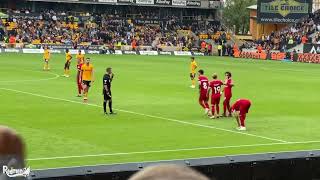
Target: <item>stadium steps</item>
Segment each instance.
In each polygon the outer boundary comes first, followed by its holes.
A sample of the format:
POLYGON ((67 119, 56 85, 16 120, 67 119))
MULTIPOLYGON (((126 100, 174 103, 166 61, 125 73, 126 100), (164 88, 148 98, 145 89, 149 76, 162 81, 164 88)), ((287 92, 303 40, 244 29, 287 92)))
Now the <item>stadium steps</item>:
POLYGON ((292 52, 294 49, 298 52, 303 52, 303 44, 301 44, 303 43, 299 44, 295 46, 292 48, 288 49, 288 52, 292 52))

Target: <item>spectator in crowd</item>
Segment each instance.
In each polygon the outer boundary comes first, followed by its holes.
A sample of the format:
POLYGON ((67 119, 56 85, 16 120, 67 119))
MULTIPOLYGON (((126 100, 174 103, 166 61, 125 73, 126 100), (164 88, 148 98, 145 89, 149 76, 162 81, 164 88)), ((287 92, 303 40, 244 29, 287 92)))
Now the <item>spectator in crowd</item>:
POLYGON ((303 35, 302 40, 301 38, 302 44, 306 44, 308 41, 308 37, 305 35, 303 35))
POLYGON ((263 49, 264 48, 260 45, 262 44, 258 44, 257 48, 257 52, 260 53, 262 53, 263 49))
POLYGON ((217 47, 218 52, 218 56, 222 56, 222 53, 223 49, 222 44, 219 43, 217 47))
POLYGON ((226 46, 226 55, 228 56, 232 56, 233 55, 232 50, 232 45, 229 43, 227 43, 226 46))
POLYGON ((212 51, 213 47, 211 43, 208 43, 208 55, 212 55, 212 51))

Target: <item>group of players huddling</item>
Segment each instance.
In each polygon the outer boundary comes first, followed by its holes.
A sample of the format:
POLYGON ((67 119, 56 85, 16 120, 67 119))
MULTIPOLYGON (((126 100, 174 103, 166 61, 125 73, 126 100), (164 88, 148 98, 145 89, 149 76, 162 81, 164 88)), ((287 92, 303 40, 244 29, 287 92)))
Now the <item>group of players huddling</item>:
MULTIPOLYGON (((94 67, 91 63, 89 58, 85 58, 84 55, 80 49, 76 55, 77 63, 77 81, 78 97, 83 97, 84 102, 87 102, 88 98, 88 93, 92 83, 95 81, 94 74, 94 67)), ((107 114, 106 107, 107 103, 108 103, 110 114, 115 114, 112 109, 111 85, 111 83, 112 79, 113 80, 114 75, 112 72, 112 68, 108 67, 104 76, 103 77, 103 94, 104 98, 103 107, 104 113, 107 114)), ((64 72, 63 76, 66 77, 70 77, 70 68, 72 57, 71 53, 67 48, 65 52, 65 57, 66 61, 64 67, 64 72)), ((50 70, 49 62, 51 57, 51 55, 50 51, 48 47, 45 47, 43 57, 44 61, 44 65, 43 70, 47 71, 50 70)))
MULTIPOLYGON (((246 130, 245 123, 246 115, 248 112, 251 105, 250 100, 244 99, 239 99, 230 107, 230 101, 232 97, 232 89, 234 85, 232 78, 231 72, 225 72, 225 80, 223 81, 218 79, 218 76, 215 72, 212 76, 212 81, 209 82, 208 78, 204 74, 204 70, 200 69, 198 72, 199 92, 200 92, 199 100, 199 104, 204 108, 205 112, 210 118, 215 119, 221 117, 229 117, 233 116, 236 118, 238 125, 237 129, 242 131, 246 130), (224 114, 220 115, 220 100, 222 91, 224 93, 223 109, 223 113, 224 114), (210 112, 209 100, 211 97, 211 110, 210 112), (222 86, 225 88, 222 90, 222 86)), ((94 67, 90 62, 90 58, 84 58, 84 54, 79 50, 76 56, 77 62, 77 78, 78 96, 81 97, 82 95, 85 103, 88 99, 88 92, 92 82, 94 82, 94 67)), ((107 114, 106 110, 106 106, 107 102, 110 110, 110 114, 115 114, 112 110, 111 85, 114 75, 110 67, 106 69, 106 72, 103 78, 103 91, 104 101, 103 105, 104 113, 107 114)), ((194 57, 191 57, 191 62, 190 67, 191 71, 190 75, 192 82, 191 88, 196 88, 195 84, 196 70, 198 67, 194 57)), ((70 67, 72 56, 68 49, 66 49, 66 61, 64 67, 64 77, 70 77, 70 67)), ((49 70, 50 51, 49 51, 48 47, 45 47, 43 57, 45 62, 43 70, 49 70)))
MULTIPOLYGON (((241 131, 245 131, 246 129, 245 123, 246 115, 249 111, 251 104, 250 100, 246 99, 239 99, 230 107, 230 103, 232 96, 232 89, 234 85, 231 72, 225 72, 225 80, 223 81, 219 79, 217 74, 215 72, 212 76, 212 80, 210 82, 204 74, 204 70, 198 70, 199 94, 199 103, 204 110, 206 115, 207 115, 212 119, 223 117, 230 117, 234 116, 236 119, 238 125, 237 129, 241 131), (223 91, 224 97, 223 106, 223 113, 224 114, 220 115, 220 100, 223 91), (211 98, 211 112, 210 110, 209 101, 211 98), (222 90, 222 86, 224 86, 223 90, 222 90)), ((196 70, 198 67, 194 57, 191 57, 190 70, 190 75, 192 83, 191 88, 195 88, 196 80, 195 81, 196 75, 196 70)))

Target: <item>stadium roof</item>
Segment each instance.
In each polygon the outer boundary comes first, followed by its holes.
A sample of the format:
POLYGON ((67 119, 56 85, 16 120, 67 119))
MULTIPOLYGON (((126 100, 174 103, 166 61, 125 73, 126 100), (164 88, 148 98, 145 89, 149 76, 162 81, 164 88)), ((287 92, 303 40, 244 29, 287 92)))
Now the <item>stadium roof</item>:
POLYGON ((0 12, 0 18, 8 18, 8 15, 4 13, 0 12))
POLYGON ((257 5, 250 5, 252 6, 248 6, 247 9, 256 10, 257 10, 257 5))

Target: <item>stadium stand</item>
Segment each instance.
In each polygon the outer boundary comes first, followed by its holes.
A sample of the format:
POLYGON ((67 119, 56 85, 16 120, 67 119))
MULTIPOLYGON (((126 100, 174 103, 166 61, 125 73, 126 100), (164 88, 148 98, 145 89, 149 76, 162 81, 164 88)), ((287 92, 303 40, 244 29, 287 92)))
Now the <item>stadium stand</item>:
POLYGON ((278 50, 284 52, 300 44, 312 43, 316 43, 319 41, 320 19, 320 15, 319 11, 314 13, 309 15, 309 16, 302 19, 299 22, 289 26, 276 32, 272 32, 271 34, 267 35, 262 35, 262 37, 258 39, 253 42, 247 42, 242 45, 239 49, 254 49, 258 50, 261 48, 267 51, 274 50, 278 50))
POLYGON ((167 12, 161 14, 159 9, 140 7, 131 8, 126 6, 115 11, 111 8, 106 8, 104 13, 99 13, 93 14, 86 12, 79 13, 70 11, 67 12, 63 11, 47 10, 39 12, 32 12, 26 9, 14 10, 7 10, 9 18, 3 18, 0 27, 1 31, 0 40, 4 40, 12 48, 15 43, 24 45, 29 44, 61 44, 72 45, 75 49, 79 45, 103 45, 117 49, 121 49, 121 46, 126 45, 131 46, 130 50, 136 50, 145 46, 150 46, 155 50, 161 50, 165 47, 175 47, 182 50, 187 50, 196 49, 200 51, 204 51, 211 52, 213 43, 225 42, 230 39, 230 35, 227 34, 221 26, 219 21, 213 19, 212 14, 198 15, 193 15, 186 13, 187 20, 181 20, 175 12, 164 8, 167 12), (205 21, 209 22, 206 25, 205 21))

